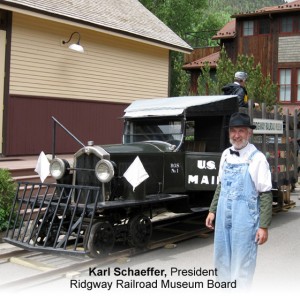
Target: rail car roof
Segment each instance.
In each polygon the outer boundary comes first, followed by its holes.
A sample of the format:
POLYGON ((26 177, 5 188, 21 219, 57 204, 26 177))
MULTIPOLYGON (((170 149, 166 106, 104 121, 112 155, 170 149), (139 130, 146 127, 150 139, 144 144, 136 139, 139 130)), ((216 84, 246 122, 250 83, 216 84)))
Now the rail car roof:
POLYGON ((236 96, 228 95, 218 95, 216 96, 192 96, 174 97, 150 99, 145 99, 137 100, 131 103, 124 111, 125 113, 124 118, 132 118, 168 116, 177 116, 185 114, 190 116, 197 115, 206 114, 210 112, 216 115, 221 114, 232 113, 238 111, 238 103, 236 96))

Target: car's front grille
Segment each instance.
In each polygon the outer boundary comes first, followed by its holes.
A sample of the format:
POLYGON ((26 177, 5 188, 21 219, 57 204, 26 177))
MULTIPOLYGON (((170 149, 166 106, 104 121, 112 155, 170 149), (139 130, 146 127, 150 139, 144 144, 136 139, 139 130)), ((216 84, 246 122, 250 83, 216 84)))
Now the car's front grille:
MULTIPOLYGON (((76 163, 75 171, 76 178, 75 185, 100 187, 101 186, 101 182, 96 178, 95 171, 95 167, 100 158, 98 157, 94 154, 82 154, 77 158, 76 163)), ((81 196, 80 199, 84 199, 85 197, 84 192, 81 192, 81 196)), ((92 197, 90 201, 94 201, 94 197, 92 197)))

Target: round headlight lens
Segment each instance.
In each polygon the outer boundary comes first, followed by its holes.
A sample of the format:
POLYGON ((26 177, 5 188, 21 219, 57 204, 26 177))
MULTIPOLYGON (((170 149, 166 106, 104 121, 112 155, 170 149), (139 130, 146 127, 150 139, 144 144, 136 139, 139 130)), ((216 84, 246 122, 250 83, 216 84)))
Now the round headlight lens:
POLYGON ((114 169, 113 165, 110 161, 103 159, 96 164, 95 171, 96 176, 99 181, 105 183, 109 182, 113 177, 114 175, 114 169))
POLYGON ((56 158, 55 158, 51 160, 50 165, 50 172, 51 176, 55 178, 56 179, 61 179, 65 173, 66 169, 66 167, 65 163, 62 159, 56 158))

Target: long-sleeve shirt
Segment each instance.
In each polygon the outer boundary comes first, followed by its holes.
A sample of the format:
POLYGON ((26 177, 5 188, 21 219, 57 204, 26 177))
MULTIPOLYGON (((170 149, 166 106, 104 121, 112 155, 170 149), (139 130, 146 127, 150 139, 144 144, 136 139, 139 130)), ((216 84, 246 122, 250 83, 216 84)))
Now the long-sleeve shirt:
MULTIPOLYGON (((272 187, 271 176, 269 165, 263 153, 257 152, 249 163, 249 173, 257 191, 257 196, 259 196, 260 202, 260 227, 266 228, 270 225, 272 216, 272 200, 273 200, 271 191, 272 187)), ((229 149, 236 150, 232 147, 226 149, 222 154, 220 162, 219 173, 219 179, 222 180, 223 168, 225 160, 229 163, 235 163, 235 164, 248 162, 249 157, 256 148, 253 144, 248 143, 248 145, 239 151, 240 156, 235 155, 230 153, 229 149)), ((217 205, 219 196, 221 189, 221 184, 219 184, 215 192, 213 200, 210 207, 209 211, 215 213, 217 210, 217 205)))

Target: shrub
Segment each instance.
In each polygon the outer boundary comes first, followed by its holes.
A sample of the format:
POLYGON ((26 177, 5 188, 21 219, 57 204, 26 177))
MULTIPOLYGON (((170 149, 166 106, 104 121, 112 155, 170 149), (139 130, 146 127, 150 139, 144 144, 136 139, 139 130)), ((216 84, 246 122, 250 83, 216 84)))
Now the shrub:
POLYGON ((248 97, 254 102, 266 104, 268 111, 272 111, 273 106, 277 104, 277 85, 272 82, 270 75, 264 76, 262 72, 262 69, 260 64, 255 65, 253 56, 242 55, 238 55, 236 64, 231 61, 224 48, 220 51, 220 58, 217 65, 216 73, 212 74, 210 65, 207 62, 201 70, 201 74, 198 79, 198 91, 199 95, 211 95, 222 94, 222 87, 228 83, 233 81, 234 73, 238 71, 243 71, 247 72, 249 76, 247 80, 246 88, 248 93, 248 97))
POLYGON ((16 184, 13 180, 9 171, 5 169, 0 169, 0 231, 3 231, 7 229, 8 225, 9 216, 13 205, 14 195, 15 197, 16 184))

